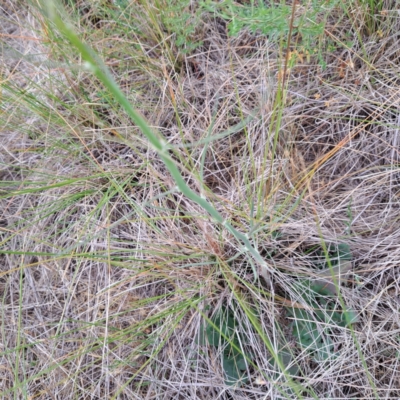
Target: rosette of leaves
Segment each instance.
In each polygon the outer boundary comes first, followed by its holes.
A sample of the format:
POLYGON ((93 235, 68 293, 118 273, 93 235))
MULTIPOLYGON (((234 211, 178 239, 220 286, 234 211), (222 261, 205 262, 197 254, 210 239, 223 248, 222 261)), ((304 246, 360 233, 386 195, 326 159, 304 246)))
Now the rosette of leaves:
POLYGON ((297 343, 300 348, 309 352, 313 359, 318 362, 325 361, 338 356, 332 337, 332 333, 333 329, 346 327, 349 323, 353 323, 357 321, 357 317, 354 311, 348 310, 342 310, 338 301, 338 287, 333 283, 332 273, 336 276, 338 284, 340 284, 341 276, 347 272, 351 266, 351 253, 348 244, 342 244, 328 254, 329 258, 329 262, 321 262, 316 274, 317 278, 313 279, 309 278, 300 278, 293 288, 300 296, 303 300, 304 308, 294 307, 287 307, 288 315, 292 317, 291 328, 291 332, 297 343))
MULTIPOLYGON (((247 370, 247 364, 246 357, 242 350, 241 344, 243 345, 244 341, 239 332, 239 327, 240 323, 235 316, 233 310, 223 305, 210 319, 206 326, 202 328, 199 341, 201 345, 207 343, 216 348, 221 356, 221 362, 225 377, 225 384, 231 386, 243 384, 248 382, 248 378, 246 374, 247 370)), ((252 355, 248 354, 247 359, 253 359, 252 355)))

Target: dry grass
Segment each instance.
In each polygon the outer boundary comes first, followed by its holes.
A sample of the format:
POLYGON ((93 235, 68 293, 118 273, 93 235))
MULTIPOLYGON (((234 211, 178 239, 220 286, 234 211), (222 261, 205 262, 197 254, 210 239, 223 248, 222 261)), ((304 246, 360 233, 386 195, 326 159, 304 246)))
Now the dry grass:
POLYGON ((339 7, 328 19, 320 57, 327 63, 324 69, 316 55, 309 58, 300 50, 287 78, 286 99, 276 102, 284 58, 280 44, 243 31, 236 39, 227 36, 224 21, 205 16, 196 34, 204 43, 190 54, 182 55, 162 27, 152 2, 141 6, 132 1, 131 16, 104 13, 106 3, 77 1, 69 16, 82 37, 99 52, 133 105, 175 147, 172 156, 191 189, 202 193, 238 231, 247 232, 273 271, 256 280, 249 260, 236 239, 213 220, 198 205, 175 190, 175 182, 145 138, 97 80, 84 69, 75 49, 48 24, 36 5, 3 0, 0 9, 1 40, 0 217, 0 311, 0 392, 5 399, 198 399, 363 398, 396 399, 400 397, 399 261, 400 257, 400 156, 399 17, 389 2, 384 4, 379 30, 366 33, 361 6, 350 10, 359 16, 351 21, 339 7), (284 305, 301 301, 292 286, 300 275, 313 275, 313 248, 348 243, 354 260, 340 292, 346 305, 360 315, 352 329, 334 328, 336 356, 319 363, 297 346, 288 329, 289 321, 284 305), (235 388, 225 385, 220 350, 198 341, 199 329, 222 305, 233 308, 244 341, 239 346, 251 359, 247 366, 248 383, 235 388), (266 343, 269 339, 277 351, 282 334, 302 373, 294 379, 302 392, 290 393, 288 377, 275 371, 266 343), (247 119, 246 125, 223 137, 217 135, 247 119), (255 311, 262 334, 246 312, 247 307, 255 311))

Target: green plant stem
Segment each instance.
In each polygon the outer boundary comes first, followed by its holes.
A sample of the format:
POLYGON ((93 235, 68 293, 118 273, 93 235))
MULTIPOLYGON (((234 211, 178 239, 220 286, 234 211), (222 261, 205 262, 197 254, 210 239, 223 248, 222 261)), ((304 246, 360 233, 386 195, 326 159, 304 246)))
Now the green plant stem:
MULTIPOLYGON (((261 273, 265 271, 271 270, 268 265, 259 252, 250 242, 246 235, 236 230, 206 199, 189 188, 175 163, 170 156, 169 152, 172 148, 160 134, 156 134, 149 126, 145 119, 134 109, 100 58, 95 54, 93 50, 83 43, 73 29, 64 22, 56 11, 53 2, 49 2, 48 13, 50 19, 64 36, 77 48, 82 57, 85 62, 85 67, 93 73, 109 91, 147 138, 152 146, 156 151, 175 181, 178 190, 184 194, 189 199, 193 201, 203 208, 218 223, 222 225, 237 239, 242 243, 242 249, 247 252, 258 262, 262 269, 261 273)), ((256 280, 258 277, 258 273, 255 267, 252 265, 253 272, 256 280)))

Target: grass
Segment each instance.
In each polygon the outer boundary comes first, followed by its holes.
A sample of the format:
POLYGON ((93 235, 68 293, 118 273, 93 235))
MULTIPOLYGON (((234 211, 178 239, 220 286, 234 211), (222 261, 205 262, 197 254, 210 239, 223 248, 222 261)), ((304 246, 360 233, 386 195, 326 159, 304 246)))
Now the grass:
POLYGON ((0 388, 1 398, 79 398, 298 399, 399 398, 398 272, 399 230, 399 154, 398 17, 393 3, 382 1, 279 3, 162 0, 146 2, 65 0, 53 10, 50 3, 4 1, 0 6, 1 42, 0 181, 0 295, 1 303, 0 388), (273 31, 265 23, 275 21, 273 31))

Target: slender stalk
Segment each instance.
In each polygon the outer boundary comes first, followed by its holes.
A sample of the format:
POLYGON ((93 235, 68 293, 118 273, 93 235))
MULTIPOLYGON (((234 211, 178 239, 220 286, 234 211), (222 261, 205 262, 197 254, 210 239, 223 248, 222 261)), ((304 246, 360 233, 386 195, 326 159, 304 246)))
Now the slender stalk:
MULTIPOLYGON (((95 75, 114 97, 123 108, 132 120, 141 130, 164 163, 176 183, 176 189, 181 192, 189 199, 195 202, 211 215, 214 221, 224 226, 242 245, 242 249, 245 253, 249 253, 261 267, 261 273, 271 270, 257 249, 250 242, 247 235, 238 231, 203 197, 192 190, 187 184, 183 178, 177 166, 168 153, 173 149, 162 136, 159 132, 155 133, 149 126, 147 122, 132 106, 118 85, 101 59, 96 55, 92 49, 82 42, 74 30, 63 21, 55 9, 54 3, 50 2, 48 8, 48 15, 50 19, 64 36, 76 47, 85 62, 84 66, 95 75)), ((258 277, 258 272, 252 263, 253 272, 256 280, 258 277)))

